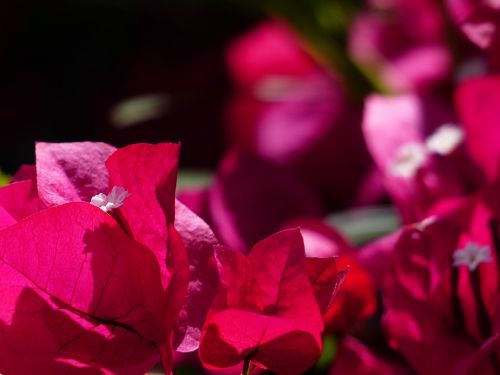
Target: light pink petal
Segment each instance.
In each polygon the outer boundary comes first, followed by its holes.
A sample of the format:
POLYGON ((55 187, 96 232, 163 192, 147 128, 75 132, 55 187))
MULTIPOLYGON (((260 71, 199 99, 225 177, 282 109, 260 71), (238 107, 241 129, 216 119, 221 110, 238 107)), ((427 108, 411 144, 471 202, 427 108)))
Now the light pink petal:
POLYGON ((441 104, 432 98, 427 98, 412 94, 392 96, 372 95, 366 100, 363 122, 363 132, 369 149, 376 163, 383 171, 387 173, 401 146, 410 143, 424 143, 426 138, 439 126, 453 121, 453 115, 441 104))
POLYGON ((189 282, 186 299, 179 316, 179 320, 174 338, 174 345, 177 351, 184 352, 195 351, 198 347, 202 329, 206 316, 218 289, 219 280, 214 255, 214 246, 218 245, 217 239, 207 224, 200 218, 181 203, 176 201, 176 212, 175 227, 185 244, 189 262, 189 282))
POLYGON ((399 91, 422 90, 432 86, 436 82, 442 81, 446 77, 450 75, 452 64, 452 58, 446 46, 436 43, 416 46, 397 58, 393 59, 385 68, 381 73, 383 78, 390 86, 399 91))
POLYGON ((103 192, 107 193, 108 187, 108 173, 104 163, 107 158, 115 151, 114 147, 104 143, 94 142, 77 142, 73 143, 36 143, 36 163, 38 191, 41 202, 48 207, 74 201, 81 201, 90 202, 92 196, 103 192))

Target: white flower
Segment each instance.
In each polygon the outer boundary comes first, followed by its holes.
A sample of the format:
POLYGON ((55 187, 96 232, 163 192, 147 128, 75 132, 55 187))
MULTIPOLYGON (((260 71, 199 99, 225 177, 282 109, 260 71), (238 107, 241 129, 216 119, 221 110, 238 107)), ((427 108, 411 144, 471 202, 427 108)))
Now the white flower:
POLYGON ((404 144, 397 150, 395 158, 389 168, 390 173, 395 176, 409 178, 414 176, 417 171, 425 162, 427 155, 427 151, 423 144, 415 142, 409 142, 404 144))
POLYGON ((125 188, 118 186, 114 186, 111 191, 108 195, 101 193, 92 197, 90 203, 95 206, 98 207, 105 212, 109 212, 113 209, 118 208, 122 206, 125 199, 130 196, 129 192, 125 188))
POLYGON ((459 144, 463 141, 464 137, 464 133, 462 129, 455 125, 450 124, 446 124, 441 126, 430 136, 426 140, 426 145, 429 150, 440 155, 445 155, 449 154, 454 151, 459 144))
POLYGON ((464 248, 456 250, 453 254, 453 266, 458 267, 456 266, 464 265, 468 266, 470 271, 474 271, 481 263, 486 263, 494 261, 491 257, 490 250, 489 246, 482 246, 476 243, 470 242, 464 248))

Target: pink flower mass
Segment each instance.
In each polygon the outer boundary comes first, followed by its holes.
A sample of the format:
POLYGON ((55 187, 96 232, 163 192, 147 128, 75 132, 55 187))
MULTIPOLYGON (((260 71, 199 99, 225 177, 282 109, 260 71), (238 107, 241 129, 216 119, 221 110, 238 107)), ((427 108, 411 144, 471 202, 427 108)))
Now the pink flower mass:
POLYGON ((493 374, 498 372, 497 350, 499 337, 498 326, 498 253, 499 249, 498 200, 494 192, 495 186, 481 194, 464 199, 456 207, 440 212, 425 224, 406 228, 396 243, 392 259, 392 267, 385 280, 384 293, 387 312, 384 318, 394 345, 403 352, 419 372, 431 374, 446 373, 484 373, 493 374))
MULTIPOLYGON (((3 309, 1 318, 0 369, 2 373, 23 373, 37 367, 41 373, 120 373, 140 374, 146 372, 160 360, 166 372, 173 367, 173 350, 192 351, 197 349, 206 315, 218 288, 220 276, 223 285, 226 277, 221 264, 221 250, 217 250, 218 242, 206 223, 175 199, 175 189, 179 146, 175 144, 139 144, 117 149, 105 144, 84 142, 69 144, 37 144, 37 165, 29 179, 14 182, 0 189, 2 234, 1 277, 3 309), (30 336, 37 336, 37 342, 30 342, 30 336)), ((301 234, 290 231, 291 242, 274 240, 268 251, 291 252, 292 262, 299 262, 304 276, 296 280, 298 288, 309 288, 310 302, 296 305, 298 322, 284 320, 283 331, 260 327, 261 334, 268 332, 274 339, 285 340, 289 332, 299 331, 297 341, 308 332, 316 347, 302 366, 308 368, 320 354, 323 322, 313 291, 314 282, 322 278, 322 287, 331 290, 321 294, 327 305, 339 282, 336 266, 324 276, 326 263, 312 281, 308 279, 301 234), (302 317, 301 309, 311 309, 309 321, 302 317)), ((293 279, 275 286, 264 279, 261 284, 272 290, 294 290, 293 279)), ((270 254, 262 253, 255 263, 259 267, 273 259, 270 254)), ((284 304, 296 304, 291 296, 279 300, 284 304)), ((275 361, 279 353, 270 352, 269 359, 275 361)), ((236 296, 243 292, 237 289, 229 292, 236 296)), ((208 338, 210 348, 217 345, 208 338)), ((222 323, 231 326, 234 322, 222 323)))
POLYGON ((325 0, 244 2, 216 1, 145 1, 39 2, 25 0, 0 3, 0 203, 0 375, 260 375, 500 375, 500 0, 325 0))
POLYGON ((178 146, 173 144, 132 146, 127 149, 117 150, 105 144, 78 143, 74 144, 37 144, 36 176, 32 179, 13 183, 4 188, 6 194, 14 194, 30 187, 29 199, 34 201, 31 212, 25 212, 23 196, 14 197, 4 215, 3 222, 11 224, 5 230, 2 264, 4 268, 3 292, 11 303, 2 318, 5 329, 2 338, 2 358, 11 358, 2 362, 2 372, 20 373, 30 368, 40 368, 44 373, 63 372, 65 368, 88 368, 96 371, 138 373, 147 371, 160 357, 166 370, 172 367, 171 339, 188 283, 188 267, 185 248, 174 226, 174 199, 178 146), (90 203, 91 197, 119 183, 130 195, 119 209, 107 213, 90 203), (126 175, 127 165, 142 164, 156 159, 155 168, 148 171, 145 163, 137 173, 147 173, 150 184, 139 187, 126 175), (22 349, 28 326, 38 338, 38 344, 22 349), (135 215, 139 209, 146 212, 142 217, 135 215), (50 324, 51 319, 60 320, 60 324, 50 324), (144 222, 145 217, 155 219, 150 223, 144 222), (90 152, 81 158, 83 150, 90 152), (131 351, 120 352, 121 347, 131 351), (18 347, 10 345, 17 342, 18 347))

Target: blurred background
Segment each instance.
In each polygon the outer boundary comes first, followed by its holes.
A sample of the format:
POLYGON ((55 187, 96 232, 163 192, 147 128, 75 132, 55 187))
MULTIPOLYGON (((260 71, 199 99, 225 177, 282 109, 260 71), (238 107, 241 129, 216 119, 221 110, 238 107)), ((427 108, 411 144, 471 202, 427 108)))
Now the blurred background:
MULTIPOLYGON (((494 0, 49 0, 0 0, 0 170, 12 176, 22 164, 34 164, 34 142, 103 141, 118 147, 133 143, 181 142, 179 199, 206 221, 222 243, 246 252, 263 237, 287 227, 301 227, 306 245, 313 255, 335 254, 350 271, 335 304, 327 310, 324 354, 310 374, 414 374, 402 357, 389 345, 379 324, 382 313, 380 285, 393 240, 371 243, 399 226, 424 220, 432 205, 444 198, 465 196, 485 185, 484 173, 470 160, 461 142, 465 138, 461 126, 464 110, 454 103, 455 89, 467 78, 500 71, 500 5, 494 0), (485 14, 479 5, 491 7, 485 14)), ((179 374, 202 373, 200 367, 192 369, 196 357, 179 358, 179 374)), ((463 102, 481 102, 479 95, 463 102)))
POLYGON ((224 61, 224 51, 229 42, 263 18, 263 12, 259 9, 234 2, 189 0, 175 1, 94 0, 90 1, 66 0, 35 1, 31 0, 1 0, 0 8, 0 123, 4 131, 0 141, 0 169, 11 174, 23 163, 34 163, 34 141, 55 141, 99 140, 118 146, 136 142, 183 142, 182 162, 184 167, 213 168, 222 153, 224 141, 223 128, 223 109, 230 92, 230 83, 224 61))

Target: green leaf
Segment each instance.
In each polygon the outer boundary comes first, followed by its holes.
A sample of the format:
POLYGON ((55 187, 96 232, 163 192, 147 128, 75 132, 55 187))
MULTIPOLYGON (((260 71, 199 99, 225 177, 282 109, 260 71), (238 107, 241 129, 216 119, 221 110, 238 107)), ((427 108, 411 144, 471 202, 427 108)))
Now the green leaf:
POLYGON ((400 223, 396 210, 391 206, 374 206, 370 207, 365 207, 342 212, 329 215, 326 219, 326 222, 334 226, 342 232, 352 242, 357 245, 361 245, 391 232, 399 227, 400 223))
POLYGON ((200 188, 207 187, 212 182, 213 178, 213 173, 209 171, 205 170, 192 170, 184 169, 179 171, 178 175, 177 186, 178 189, 195 188, 200 188))

